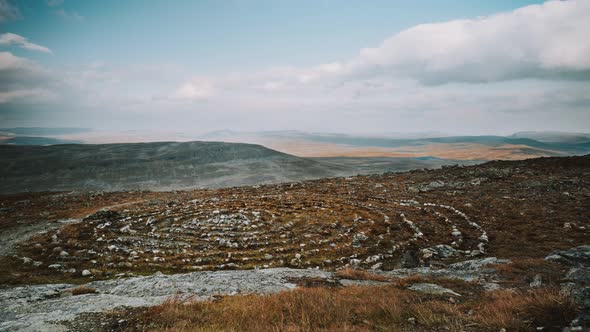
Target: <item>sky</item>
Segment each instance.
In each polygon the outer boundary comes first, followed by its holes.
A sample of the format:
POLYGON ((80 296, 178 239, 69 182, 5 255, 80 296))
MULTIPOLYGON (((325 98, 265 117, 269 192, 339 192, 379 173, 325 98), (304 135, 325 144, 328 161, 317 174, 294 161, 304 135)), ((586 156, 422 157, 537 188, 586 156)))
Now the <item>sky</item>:
POLYGON ((151 1, 0 0, 0 127, 81 127, 105 130, 152 130, 200 133, 226 129, 238 131, 292 130, 347 133, 442 132, 452 134, 504 134, 535 130, 590 132, 590 0, 544 1, 490 0, 409 1, 385 0, 359 1, 337 0, 271 0, 151 1))

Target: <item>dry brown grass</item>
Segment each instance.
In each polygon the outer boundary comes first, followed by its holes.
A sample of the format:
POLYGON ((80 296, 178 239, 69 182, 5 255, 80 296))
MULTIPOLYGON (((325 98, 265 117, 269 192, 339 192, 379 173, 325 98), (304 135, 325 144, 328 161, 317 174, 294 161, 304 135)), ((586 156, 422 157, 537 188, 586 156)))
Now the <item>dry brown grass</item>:
POLYGON ((73 239, 78 239, 82 235, 80 227, 74 224, 67 224, 63 226, 62 226, 59 232, 60 237, 70 240, 73 239))
POLYGON ((360 280, 368 280, 386 282, 390 280, 386 277, 381 275, 374 274, 363 270, 354 269, 350 268, 346 268, 336 272, 336 276, 343 279, 360 280))
POLYGON ((412 275, 407 277, 401 278, 396 280, 395 284, 399 287, 405 288, 410 286, 415 283, 419 283, 426 282, 425 278, 419 275, 412 275))
POLYGON ((565 272, 564 267, 559 264, 544 259, 530 258, 524 258, 520 259, 512 259, 512 264, 495 264, 490 266, 496 269, 503 280, 504 283, 508 283, 512 286, 521 286, 523 285, 527 287, 536 275, 540 275, 544 284, 547 285, 554 285, 559 283, 565 272))
POLYGON ((174 299, 147 311, 144 316, 151 322, 156 323, 153 330, 186 331, 279 331, 344 330, 369 330, 373 327, 396 325, 402 325, 408 317, 401 311, 404 301, 416 297, 415 294, 392 287, 349 287, 335 290, 326 288, 304 288, 272 295, 251 295, 232 297, 225 297, 216 302, 198 302, 187 305, 174 299))
POLYGON ((184 302, 174 298, 161 305, 150 308, 139 315, 137 328, 141 330, 162 331, 387 331, 426 331, 446 329, 450 331, 471 330, 496 331, 503 327, 515 331, 527 331, 541 325, 551 330, 554 326, 566 326, 576 313, 575 305, 555 289, 539 289, 527 292, 500 291, 483 295, 476 301, 470 300, 463 303, 449 303, 447 298, 442 296, 429 296, 388 285, 386 286, 331 288, 303 288, 271 295, 251 295, 228 297, 206 302, 184 302), (410 317, 416 318, 416 326, 407 321, 410 317))
POLYGON ((558 289, 550 288, 543 288, 524 292, 507 290, 502 290, 491 293, 485 297, 485 301, 481 308, 480 313, 477 317, 484 327, 504 327, 510 330, 527 330, 528 327, 544 327, 551 330, 561 326, 570 321, 575 317, 577 309, 575 304, 571 299, 560 293, 558 289))
POLYGON ((72 289, 71 288, 72 295, 95 294, 98 291, 94 288, 86 286, 79 286, 72 289))

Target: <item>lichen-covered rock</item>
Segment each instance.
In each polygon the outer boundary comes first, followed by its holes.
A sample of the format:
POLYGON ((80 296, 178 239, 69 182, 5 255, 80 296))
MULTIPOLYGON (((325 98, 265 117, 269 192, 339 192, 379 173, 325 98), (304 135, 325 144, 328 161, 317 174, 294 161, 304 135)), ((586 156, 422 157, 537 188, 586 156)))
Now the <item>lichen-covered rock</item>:
POLYGON ((150 276, 146 276, 90 282, 84 286, 96 289, 98 293, 72 296, 68 290, 76 286, 69 284, 35 285, 3 289, 0 293, 0 331, 58 331, 65 330, 58 321, 72 320, 79 314, 89 312, 102 312, 123 306, 128 307, 139 307, 156 305, 173 296, 185 296, 194 300, 205 299, 217 294, 258 293, 273 293, 297 287, 288 280, 302 278, 331 278, 331 273, 313 269, 298 269, 279 268, 275 269, 203 272, 197 272, 185 274, 167 275, 159 273, 150 276))
POLYGON ((460 262, 453 264, 449 265, 448 269, 455 270, 459 270, 470 271, 479 270, 490 264, 506 264, 512 262, 507 259, 499 259, 495 257, 487 257, 487 258, 471 260, 460 262))
POLYGON ((423 258, 427 259, 430 258, 448 258, 453 257, 458 255, 458 254, 457 250, 448 245, 446 245, 440 244, 442 245, 438 245, 428 248, 422 249, 422 254, 423 258))
POLYGON ((590 245, 585 245, 576 247, 566 250, 560 250, 552 252, 549 256, 546 257, 546 260, 554 261, 557 262, 572 266, 585 267, 590 267, 590 245))
POLYGON ((584 267, 582 268, 571 268, 566 275, 565 278, 568 281, 580 284, 585 284, 590 285, 590 267, 584 267))

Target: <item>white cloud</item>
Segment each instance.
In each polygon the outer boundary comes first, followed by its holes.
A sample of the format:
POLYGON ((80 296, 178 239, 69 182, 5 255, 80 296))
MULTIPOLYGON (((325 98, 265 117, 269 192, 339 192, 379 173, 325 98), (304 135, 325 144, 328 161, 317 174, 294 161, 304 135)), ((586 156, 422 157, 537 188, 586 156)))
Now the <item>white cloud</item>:
POLYGON ((49 48, 36 44, 29 42, 27 38, 13 33, 4 33, 0 35, 0 45, 15 45, 27 50, 36 51, 47 53, 53 53, 49 48))
POLYGON ((175 99, 184 100, 200 100, 207 99, 211 97, 215 94, 215 90, 213 85, 211 81, 207 79, 203 78, 194 78, 189 81, 184 83, 174 92, 172 97, 175 99))
POLYGON ((9 52, 0 52, 0 72, 13 71, 23 71, 37 73, 39 73, 43 70, 38 65, 31 61, 27 59, 15 56, 9 52))
POLYGON ((37 64, 27 59, 15 56, 9 52, 0 52, 0 104, 19 99, 39 100, 41 99, 46 100, 50 97, 54 96, 49 89, 49 75, 47 71, 37 64))
POLYGON ((13 20, 17 19, 21 17, 20 12, 17 7, 13 5, 7 0, 0 0, 0 22, 4 22, 13 20))
POLYGON ((0 91, 0 104, 5 103, 12 102, 19 99, 25 99, 30 101, 33 99, 38 101, 41 100, 46 101, 55 98, 55 95, 49 91, 45 89, 27 89, 23 90, 15 90, 3 92, 0 91))
POLYGON ((448 82, 486 82, 528 78, 582 80, 590 80, 590 43, 587 35, 590 30, 590 0, 570 0, 566 1, 549 1, 543 4, 523 7, 513 11, 480 18, 419 25, 400 32, 387 39, 378 47, 362 49, 358 57, 347 62, 318 66, 314 72, 324 76, 341 75, 348 77, 411 77, 427 84, 440 84, 448 82))
MULTIPOLYGON (((36 91, 59 91, 63 104, 53 109, 70 110, 66 118, 92 119, 134 127, 143 120, 145 125, 174 125, 192 127, 196 122, 204 128, 259 129, 291 129, 358 132, 379 131, 446 131, 460 133, 507 133, 513 130, 540 129, 550 126, 564 130, 585 130, 590 122, 590 88, 586 80, 590 79, 590 50, 584 35, 590 28, 589 2, 571 0, 566 2, 550 2, 484 18, 419 25, 394 35, 377 47, 364 49, 353 59, 307 67, 286 66, 251 72, 211 76, 200 76, 187 80, 187 68, 165 65, 138 65, 119 67, 105 63, 57 68, 50 78, 32 74, 43 71, 36 63, 0 51, 0 100, 24 103, 36 91), (151 114, 145 118, 137 114, 151 114)), ((38 113, 46 112, 47 108, 40 107, 38 113)))

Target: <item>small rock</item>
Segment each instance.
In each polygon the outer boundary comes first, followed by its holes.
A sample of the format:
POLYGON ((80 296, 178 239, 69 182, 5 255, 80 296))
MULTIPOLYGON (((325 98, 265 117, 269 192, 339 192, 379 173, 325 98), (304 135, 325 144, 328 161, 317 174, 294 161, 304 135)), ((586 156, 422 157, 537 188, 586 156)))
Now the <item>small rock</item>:
POLYGON ((486 233, 484 232, 479 238, 480 241, 487 242, 489 241, 489 239, 486 233))
POLYGON ((351 245, 356 248, 361 247, 361 243, 367 240, 368 239, 366 235, 363 233, 359 233, 354 236, 351 245))
POLYGON ((371 266, 372 271, 373 270, 377 270, 382 269, 383 264, 384 263, 380 262, 378 263, 377 263, 371 266))
POLYGON ((361 263, 361 260, 357 259, 351 259, 350 261, 350 265, 354 267, 358 267, 361 263))
POLYGON ((537 288, 541 286, 542 284, 542 279, 541 275, 537 274, 533 279, 533 281, 529 284, 531 288, 537 288))
POLYGON ((423 258, 429 258, 433 257, 442 258, 448 258, 452 257, 457 256, 458 253, 456 249, 455 249, 450 246, 440 244, 442 245, 437 245, 433 247, 429 248, 422 249, 422 254, 423 258))
POLYGON ((82 276, 90 276, 93 274, 88 270, 86 269, 82 271, 82 276))

